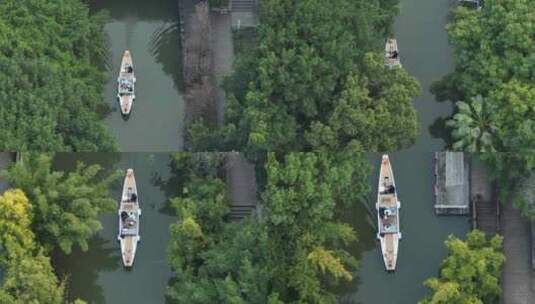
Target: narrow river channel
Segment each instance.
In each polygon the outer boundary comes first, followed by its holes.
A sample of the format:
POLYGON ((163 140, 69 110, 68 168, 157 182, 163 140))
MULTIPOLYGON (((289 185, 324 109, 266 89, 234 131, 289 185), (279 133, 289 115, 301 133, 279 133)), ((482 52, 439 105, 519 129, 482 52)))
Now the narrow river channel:
POLYGON ((179 32, 176 27, 178 22, 178 2, 174 0, 116 0, 110 1, 96 0, 91 2, 91 11, 108 10, 110 17, 105 29, 109 37, 110 54, 109 61, 110 68, 109 79, 105 92, 106 101, 111 104, 113 111, 105 118, 105 123, 118 142, 120 151, 128 152, 147 151, 174 151, 182 149, 184 107, 182 97, 179 90, 181 77, 179 32), (137 81, 136 86, 136 99, 130 117, 124 120, 118 109, 116 82, 123 52, 128 49, 132 53, 137 81))
MULTIPOLYGON (((351 210, 348 220, 354 225, 359 237, 359 244, 349 250, 360 259, 360 267, 353 282, 339 288, 340 303, 407 304, 415 303, 428 293, 422 283, 426 278, 437 275, 440 263, 446 252, 443 243, 449 234, 464 235, 469 226, 467 217, 438 217, 434 215, 432 187, 433 183, 432 165, 433 151, 444 149, 440 121, 452 112, 451 103, 437 103, 429 92, 429 85, 452 69, 451 54, 444 28, 452 0, 401 0, 401 12, 396 23, 396 34, 404 67, 421 82, 424 94, 414 102, 419 114, 420 132, 415 145, 404 151, 390 154, 402 205, 401 216, 402 241, 400 245, 398 271, 393 274, 386 274, 375 238, 375 219, 362 204, 351 210)), ((113 214, 102 218, 104 229, 92 241, 87 253, 76 251, 68 257, 57 255, 55 259, 59 274, 69 274, 68 286, 70 299, 79 297, 91 303, 164 303, 165 287, 171 274, 166 260, 166 251, 169 235, 169 225, 175 218, 161 211, 167 200, 175 194, 166 186, 173 177, 169 167, 169 157, 165 154, 134 153, 112 154, 95 153, 91 154, 57 154, 56 165, 64 169, 72 167, 76 159, 91 163, 100 163, 111 170, 131 167, 135 169, 143 211, 141 226, 142 238, 134 270, 129 273, 122 268, 116 239, 118 218, 113 214)), ((105 27, 111 38, 113 69, 105 96, 115 108, 115 78, 122 51, 126 48, 132 49, 138 73, 138 97, 131 118, 125 122, 117 111, 111 113, 106 122, 119 141, 122 151, 150 151, 181 149, 183 105, 179 90, 180 69, 178 44, 173 42, 173 30, 166 33, 154 52, 154 38, 161 29, 176 23, 177 1, 168 0, 148 1, 109 1, 97 0, 93 6, 94 10, 105 8, 110 11, 111 21, 105 27)), ((380 154, 369 155, 373 170, 370 179, 371 193, 368 206, 374 206, 380 154)), ((112 190, 114 197, 119 197, 120 183, 112 190)))
MULTIPOLYGON (((91 241, 87 252, 82 252, 78 249, 68 256, 56 254, 54 258, 56 268, 62 277, 67 276, 69 299, 81 298, 91 304, 111 304, 128 303, 132 304, 165 303, 165 289, 171 274, 167 261, 166 251, 169 238, 169 226, 176 218, 164 210, 169 198, 175 196, 172 182, 167 182, 175 176, 170 171, 170 159, 168 154, 128 153, 112 154, 108 153, 70 154, 58 153, 55 159, 55 165, 58 169, 67 170, 75 165, 78 160, 89 164, 98 163, 110 171, 118 169, 124 171, 128 168, 134 168, 142 212, 140 224, 141 241, 136 255, 135 266, 130 272, 123 268, 120 256, 120 249, 117 239, 118 228, 117 215, 113 213, 102 217, 103 230, 91 241)), ((121 194, 122 179, 117 181, 111 192, 118 202, 121 194)))
MULTIPOLYGON (((416 143, 408 149, 390 154, 402 208, 400 212, 400 222, 403 238, 399 250, 398 270, 393 274, 385 272, 379 247, 375 240, 375 217, 372 225, 369 224, 368 214, 364 208, 356 208, 353 212, 356 218, 353 223, 362 243, 353 251, 360 260, 360 269, 356 274, 357 278, 353 283, 346 286, 341 293, 341 303, 384 304, 412 304, 423 298, 428 291, 422 284, 425 279, 437 275, 441 260, 445 257, 446 251, 443 242, 451 233, 462 238, 469 228, 468 217, 454 216, 450 217, 436 216, 433 209, 434 199, 432 190, 434 178, 433 173, 433 152, 443 150, 445 146, 444 133, 441 123, 453 110, 450 102, 438 103, 428 89, 432 82, 439 79, 453 69, 451 49, 448 44, 445 28, 449 12, 454 1, 450 0, 401 0, 400 6, 401 10, 395 24, 395 35, 398 41, 403 66, 409 73, 417 78, 422 87, 422 95, 414 101, 418 114, 420 128, 416 143)), ((374 208, 380 156, 379 154, 370 158, 373 168, 370 184, 372 188, 368 206, 374 208)))

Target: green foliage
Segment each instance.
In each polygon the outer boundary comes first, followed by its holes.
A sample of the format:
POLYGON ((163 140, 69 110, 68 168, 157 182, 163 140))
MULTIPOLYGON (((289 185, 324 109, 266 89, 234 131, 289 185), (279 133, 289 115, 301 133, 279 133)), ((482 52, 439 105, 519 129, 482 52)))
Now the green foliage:
POLYGON ((177 213, 178 222, 171 225, 171 240, 169 246, 169 262, 176 275, 168 289, 167 296, 172 303, 261 303, 267 296, 266 290, 267 274, 266 263, 262 261, 267 250, 265 228, 252 221, 245 221, 238 223, 228 223, 224 220, 229 211, 229 204, 225 184, 217 175, 222 164, 214 154, 177 154, 173 156, 175 169, 183 176, 182 195, 172 200, 172 204, 177 213))
POLYGON ((461 101, 457 102, 457 112, 453 117, 453 119, 446 122, 447 126, 453 129, 452 136, 455 141, 452 146, 453 150, 471 152, 495 152, 494 142, 497 128, 490 119, 491 114, 488 108, 488 102, 482 100, 480 95, 469 103, 466 103, 461 101))
POLYGON ((481 154, 481 158, 485 161, 490 169, 493 179, 495 179, 499 190, 500 200, 505 203, 511 203, 522 212, 523 215, 535 220, 535 193, 533 189, 535 188, 533 184, 535 180, 535 152, 511 152, 505 153, 487 153, 481 154))
POLYGON ((72 246, 77 245, 84 251, 88 249, 88 239, 102 228, 98 217, 104 213, 112 211, 116 208, 116 201, 108 196, 109 185, 119 176, 115 175, 104 177, 100 173, 101 169, 99 165, 86 166, 80 163, 74 171, 67 173, 52 170, 51 157, 45 154, 25 154, 24 160, 12 166, 5 174, 9 182, 13 186, 23 190, 28 196, 32 205, 32 228, 37 238, 47 251, 57 247, 66 253, 70 253, 72 246))
POLYGON ((445 243, 449 251, 448 257, 443 261, 439 278, 430 278, 424 284, 433 291, 432 295, 418 303, 425 304, 489 304, 498 303, 501 292, 499 281, 500 276, 505 257, 502 251, 502 236, 496 235, 488 241, 483 232, 475 230, 467 234, 467 240, 463 241, 451 235, 445 243))
MULTIPOLYGON (((53 304, 64 303, 64 284, 59 282, 53 271, 49 258, 44 255, 42 250, 38 244, 34 242, 34 235, 30 229, 32 208, 25 194, 19 190, 9 190, 0 197, 0 231, 2 231, 0 238, 0 267, 4 269, 4 278, 0 290, 0 303, 9 304, 38 304, 42 303, 53 304)), ((85 303, 77 299, 76 304, 85 303)))
POLYGON ((0 15, 4 16, 0 22, 0 113, 0 150, 80 151, 115 150, 117 145, 100 120, 107 107, 103 100, 103 87, 106 81, 103 66, 107 56, 106 40, 103 28, 106 17, 101 14, 90 16, 88 6, 79 0, 6 0, 0 2, 0 15))
POLYGON ((450 43, 454 46, 455 71, 433 86, 433 90, 440 99, 469 101, 471 109, 461 103, 457 113, 449 124, 452 129, 453 137, 456 141, 452 147, 457 150, 484 151, 518 151, 534 148, 535 118, 535 62, 534 58, 535 54, 535 17, 532 13, 532 2, 528 0, 508 1, 486 0, 482 11, 460 7, 455 10, 453 22, 447 26, 450 43), (475 96, 482 96, 482 99, 474 99, 475 96))
POLYGON ((321 147, 336 148, 355 143, 367 150, 380 150, 397 149, 410 145, 416 136, 416 114, 411 102, 420 91, 417 82, 402 69, 387 69, 383 59, 384 39, 388 35, 393 16, 397 11, 396 0, 383 1, 345 0, 323 1, 304 0, 298 1, 264 0, 261 4, 262 17, 257 34, 257 47, 249 54, 242 55, 237 61, 234 74, 228 82, 225 119, 226 125, 222 130, 214 131, 196 124, 189 132, 193 148, 199 150, 211 145, 219 145, 220 149, 239 149, 243 151, 299 151, 316 149, 321 147))
POLYGON ((351 272, 356 266, 356 261, 343 249, 347 244, 356 240, 355 232, 346 224, 337 221, 334 217, 336 206, 354 204, 358 203, 368 191, 367 178, 369 167, 363 155, 349 150, 337 153, 293 153, 286 155, 281 163, 274 154, 269 154, 266 166, 268 181, 266 190, 263 196, 270 247, 270 262, 273 290, 277 292, 282 302, 317 303, 335 303, 335 296, 328 290, 340 280, 351 280, 351 272))
POLYGON ((356 241, 356 235, 350 226, 335 220, 334 215, 337 206, 358 203, 368 192, 367 175, 369 168, 363 154, 347 151, 338 153, 290 154, 279 160, 275 154, 269 154, 265 166, 267 177, 266 189, 262 195, 262 214, 236 222, 227 222, 230 204, 221 172, 222 162, 211 162, 212 170, 202 166, 194 166, 196 154, 177 154, 174 158, 175 166, 183 176, 182 195, 172 200, 178 216, 178 222, 171 225, 171 239, 169 247, 169 260, 175 275, 166 293, 172 303, 336 303, 335 295, 329 290, 340 280, 351 280, 356 261, 343 249, 350 243, 356 241))

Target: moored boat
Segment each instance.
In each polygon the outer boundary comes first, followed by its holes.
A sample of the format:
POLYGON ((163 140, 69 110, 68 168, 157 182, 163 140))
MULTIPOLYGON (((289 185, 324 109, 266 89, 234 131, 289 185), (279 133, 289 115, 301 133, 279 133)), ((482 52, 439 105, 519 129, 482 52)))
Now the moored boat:
POLYGON ((119 232, 118 239, 120 243, 122 260, 125 267, 132 267, 134 262, 138 242, 140 241, 139 228, 139 221, 141 212, 133 169, 128 169, 124 181, 122 194, 118 212, 119 220, 119 232))
POLYGON ((377 237, 380 242, 383 260, 387 271, 391 272, 396 270, 399 244, 401 236, 399 221, 399 212, 401 205, 398 199, 392 167, 388 155, 384 154, 382 158, 380 169, 377 200, 376 206, 377 212, 378 228, 377 237))
POLYGON ((398 46, 396 41, 398 40, 390 38, 392 39, 387 39, 385 46, 385 65, 391 68, 394 67, 401 67, 401 65, 398 46))
POLYGON ((132 57, 130 51, 126 50, 123 55, 118 80, 118 92, 117 97, 119 101, 121 113, 124 115, 129 115, 131 111, 135 97, 135 85, 136 81, 132 57))

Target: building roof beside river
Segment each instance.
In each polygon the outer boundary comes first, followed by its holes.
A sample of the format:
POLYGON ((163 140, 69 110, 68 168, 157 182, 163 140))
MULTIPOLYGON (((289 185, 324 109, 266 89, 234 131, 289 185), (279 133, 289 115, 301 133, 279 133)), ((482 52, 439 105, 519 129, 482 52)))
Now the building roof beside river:
POLYGON ((434 169, 435 179, 434 193, 435 199, 435 213, 441 215, 465 215, 470 213, 469 202, 469 165, 462 152, 437 152, 434 159, 435 163, 434 169))

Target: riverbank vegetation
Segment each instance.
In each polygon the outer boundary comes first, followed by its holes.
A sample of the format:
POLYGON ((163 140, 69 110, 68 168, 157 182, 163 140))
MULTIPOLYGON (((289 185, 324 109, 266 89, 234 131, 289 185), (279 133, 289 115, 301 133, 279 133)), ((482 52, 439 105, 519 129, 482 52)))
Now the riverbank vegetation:
POLYGON ((535 152, 518 152, 516 153, 485 153, 481 155, 482 159, 486 162, 490 169, 492 176, 495 180, 498 187, 500 201, 507 204, 511 203, 520 210, 523 215, 535 221, 535 194, 534 190, 535 170, 535 152))
MULTIPOLYGON (((50 263, 50 259, 45 255, 45 251, 35 239, 34 234, 31 229, 32 223, 32 211, 33 207, 24 193, 20 190, 7 190, 0 198, 0 255, 0 266, 3 270, 3 280, 0 285, 0 303, 7 304, 15 304, 38 303, 61 304, 65 303, 65 282, 59 282, 50 263)), ((73 304, 84 304, 82 300, 76 300, 73 304)))
POLYGON ((345 249, 348 244, 356 241, 356 234, 349 225, 336 220, 335 215, 338 206, 358 203, 368 191, 367 181, 368 167, 362 154, 349 152, 340 153, 292 154, 280 157, 270 153, 265 161, 264 168, 267 179, 258 212, 240 221, 230 221, 231 206, 224 181, 224 154, 182 154, 175 156, 174 166, 183 174, 179 185, 183 194, 171 201, 178 217, 177 223, 171 225, 171 240, 169 246, 169 262, 174 273, 167 294, 170 303, 284 303, 288 302, 319 303, 337 303, 332 288, 340 281, 351 280, 357 263, 345 249))
POLYGON ((100 165, 85 166, 81 163, 72 171, 67 173, 53 170, 51 156, 46 154, 25 154, 24 160, 12 166, 6 173, 7 180, 12 187, 20 189, 27 195, 31 205, 32 230, 36 235, 38 242, 49 252, 55 248, 59 248, 68 255, 71 251, 72 247, 76 245, 86 252, 88 248, 88 240, 98 231, 102 228, 99 218, 102 214, 116 210, 116 201, 110 197, 108 191, 111 183, 115 181, 119 175, 103 176, 100 165))
POLYGON ((498 151, 513 152, 535 149, 535 64, 533 58, 535 54, 535 18, 530 0, 507 1, 485 0, 481 11, 463 7, 456 8, 453 13, 453 20, 447 27, 450 42, 454 50, 455 71, 434 84, 432 89, 439 99, 457 102, 457 107, 454 117, 446 124, 451 128, 454 150, 474 152, 498 151))
POLYGON ((266 151, 304 151, 325 148, 340 149, 350 145, 357 146, 366 151, 391 150, 409 146, 414 140, 417 133, 417 118, 411 101, 419 94, 419 84, 402 69, 389 69, 384 66, 384 41, 391 33, 393 19, 397 11, 397 0, 356 1, 352 0, 320 1, 295 1, 263 0, 261 4, 261 18, 257 33, 257 46, 253 51, 240 57, 235 64, 235 74, 228 80, 225 119, 225 127, 214 130, 197 122, 190 127, 188 141, 194 150, 237 150, 253 152, 266 151))
MULTIPOLYGON (((86 166, 81 163, 74 169, 66 173, 54 170, 52 164, 52 156, 47 154, 37 154, 25 153, 23 159, 2 173, 11 187, 17 190, 8 190, 0 198, 0 266, 5 271, 3 283, 0 287, 0 303, 12 304, 41 303, 59 304, 66 303, 67 283, 58 279, 48 256, 57 249, 69 255, 74 245, 84 251, 88 250, 88 241, 102 227, 99 218, 103 213, 115 210, 116 202, 108 196, 109 185, 116 179, 117 175, 107 175, 102 173, 99 165, 86 166)), ((85 303, 77 299, 74 304, 85 303)))
POLYGON ((116 143, 101 122, 102 116, 108 111, 107 104, 103 102, 103 90, 106 80, 104 69, 107 53, 106 39, 103 29, 106 18, 103 14, 90 15, 87 5, 79 0, 6 0, 0 2, 0 65, 2 72, 0 76, 0 149, 4 151, 24 151, 28 150, 47 151, 105 151, 117 149, 116 143))
POLYGON ((448 255, 442 263, 439 277, 428 279, 424 284, 432 290, 432 295, 419 302, 421 304, 439 304, 444 303, 453 304, 476 303, 495 304, 499 303, 499 299, 501 292, 499 281, 502 267, 505 261, 502 246, 502 237, 498 235, 486 240, 485 233, 475 230, 468 233, 465 241, 459 239, 451 235, 444 243, 448 249, 448 255))

